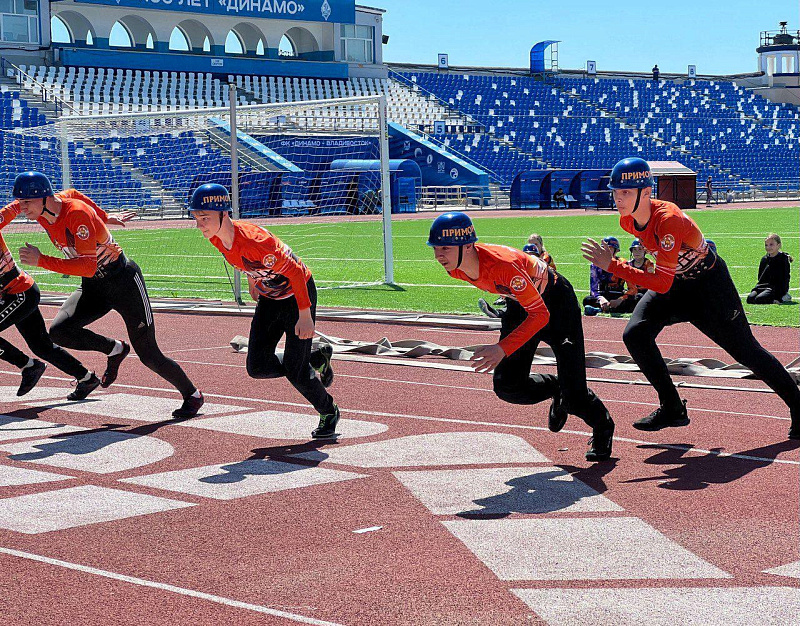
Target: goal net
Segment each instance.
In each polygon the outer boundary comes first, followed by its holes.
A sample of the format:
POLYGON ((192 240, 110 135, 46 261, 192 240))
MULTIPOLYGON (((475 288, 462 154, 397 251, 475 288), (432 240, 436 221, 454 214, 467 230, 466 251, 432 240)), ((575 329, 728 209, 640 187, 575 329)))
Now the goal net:
MULTIPOLYGON (((192 191, 208 181, 222 184, 231 191, 235 217, 256 222, 278 235, 312 269, 318 289, 334 289, 393 282, 388 157, 384 100, 378 96, 317 101, 96 116, 65 116, 55 123, 0 132, 3 159, 0 183, 9 196, 15 175, 25 170, 40 170, 49 176, 56 190, 75 187, 109 212, 135 210, 138 216, 124 228, 111 228, 114 238, 143 269, 152 296, 231 300, 240 297, 239 278, 195 228, 187 210, 192 191)), ((27 223, 20 217, 2 231, 13 253, 27 240, 48 254, 56 254, 39 225, 27 223)), ((33 268, 32 273, 44 291, 72 291, 77 280, 33 268)))

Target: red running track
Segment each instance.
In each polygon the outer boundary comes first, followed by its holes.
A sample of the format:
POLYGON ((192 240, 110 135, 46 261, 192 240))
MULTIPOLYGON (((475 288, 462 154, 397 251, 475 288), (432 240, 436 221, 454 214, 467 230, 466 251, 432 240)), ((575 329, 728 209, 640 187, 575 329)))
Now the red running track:
MULTIPOLYGON (((590 432, 573 416, 561 434, 546 431, 547 406, 521 407, 504 404, 492 394, 490 377, 469 372, 336 360, 333 392, 344 413, 339 443, 309 442, 306 423, 313 412, 285 380, 252 381, 245 376, 244 357, 227 346, 233 335, 247 334, 249 319, 157 314, 161 347, 181 363, 212 404, 222 404, 228 423, 267 424, 292 431, 273 438, 196 427, 204 417, 179 425, 168 420, 168 409, 178 405, 178 395, 132 357, 125 362, 117 385, 78 407, 55 399, 33 407, 14 400, 3 403, 7 424, 1 428, 0 562, 3 568, 1 611, 8 624, 221 624, 323 623, 360 624, 476 624, 565 623, 523 602, 512 590, 646 591, 679 588, 769 592, 783 587, 800 594, 798 512, 798 443, 787 441, 788 411, 774 395, 746 390, 765 387, 760 382, 694 378, 687 382, 742 387, 741 391, 686 388, 692 425, 656 433, 639 433, 630 423, 656 406, 653 389, 623 383, 641 376, 590 369, 588 376, 621 381, 591 384, 611 409, 618 427, 613 461, 592 465, 582 458, 590 432), (119 519, 93 519, 100 504, 74 487, 177 503, 181 508, 135 515, 129 504, 112 506, 119 519), (221 465, 189 480, 171 474, 157 485, 120 480, 221 465), (10 478, 12 470, 47 472, 62 479, 44 483, 10 478), (37 430, 43 421, 77 428, 43 442, 37 430), (235 490, 271 481, 273 490, 244 496, 235 490), (135 396, 108 411, 111 395, 135 396), (323 471, 318 483, 302 485, 301 476, 323 471), (580 533, 601 533, 612 532, 597 545, 580 533), (788 566, 795 575, 778 575, 765 570, 788 566), (601 561, 608 568, 601 577, 590 572, 601 561), (41 505, 55 494, 62 498, 54 508, 41 505), (211 496, 211 487, 227 491, 227 499, 211 496), (151 408, 158 398, 169 400, 160 412, 151 408), (69 527, 41 531, 56 520, 69 527), (520 470, 522 478, 496 478, 520 470), (643 557, 655 545, 658 559, 643 557), (247 413, 277 411, 251 419, 247 413), (495 486, 480 482, 494 475, 495 486), (616 523, 633 530, 627 537, 616 523)), ((495 334, 323 321, 321 332, 350 339, 423 338, 451 346, 490 341, 495 334)), ((662 333, 665 356, 724 356, 690 327, 685 324, 662 333)), ((622 353, 620 320, 585 319, 588 349, 622 353)), ((798 356, 796 329, 755 328, 756 335, 786 363, 798 356)), ((50 367, 39 386, 66 395, 68 379, 50 367)), ((122 323, 111 317, 93 327, 121 337, 122 323)), ((5 370, 0 385, 16 387, 19 374, 5 370)), ((85 353, 86 364, 102 370, 103 360, 85 353)), ((652 610, 642 595, 642 612, 652 610)))

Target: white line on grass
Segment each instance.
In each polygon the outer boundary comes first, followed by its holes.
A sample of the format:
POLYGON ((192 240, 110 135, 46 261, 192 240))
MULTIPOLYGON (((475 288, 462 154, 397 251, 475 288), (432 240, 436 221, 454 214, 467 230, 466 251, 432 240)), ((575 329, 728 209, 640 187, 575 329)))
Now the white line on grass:
POLYGON ((272 608, 231 599, 204 592, 117 573, 80 564, 4 547, 0 547, 0 553, 20 558, 39 562, 136 585, 200 599, 235 608, 243 609, 282 618, 296 622, 321 626, 341 626, 336 623, 321 620, 272 608))

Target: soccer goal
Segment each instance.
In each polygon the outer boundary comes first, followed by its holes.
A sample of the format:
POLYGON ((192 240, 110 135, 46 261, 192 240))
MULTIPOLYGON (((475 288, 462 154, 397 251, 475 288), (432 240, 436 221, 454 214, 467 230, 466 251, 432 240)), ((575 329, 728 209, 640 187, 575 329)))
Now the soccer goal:
MULTIPOLYGON (((108 212, 135 210, 139 216, 124 229, 111 230, 128 255, 141 266, 153 297, 194 297, 229 300, 241 298, 240 280, 194 226, 186 208, 194 188, 208 182, 220 183, 231 191, 234 219, 252 220, 274 232, 312 269, 318 289, 335 289, 394 282, 391 237, 391 204, 386 106, 384 97, 351 98, 206 109, 172 110, 97 116, 64 116, 55 124, 1 131, 3 161, 0 181, 9 195, 15 175, 33 169, 47 173, 57 190, 73 187, 88 195, 108 212)), ((56 254, 38 226, 18 221, 2 231, 13 253, 23 241, 37 242, 45 253, 56 254)), ((72 290, 75 280, 34 270, 33 274, 45 291, 72 290)))

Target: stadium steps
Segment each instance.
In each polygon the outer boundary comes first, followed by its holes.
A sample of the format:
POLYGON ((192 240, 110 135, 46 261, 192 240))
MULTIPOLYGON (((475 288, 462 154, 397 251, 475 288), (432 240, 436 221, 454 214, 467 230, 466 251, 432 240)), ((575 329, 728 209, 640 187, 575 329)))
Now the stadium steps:
MULTIPOLYGON (((257 155, 255 151, 245 144, 240 140, 237 147, 237 159, 239 163, 240 170, 249 169, 256 172, 280 172, 285 170, 279 167, 275 163, 257 155)), ((230 149, 231 137, 230 128, 228 128, 228 133, 219 128, 210 127, 202 131, 207 143, 227 158, 231 158, 231 153, 230 149)), ((237 137, 242 137, 242 131, 237 131, 237 137)), ((195 136, 198 136, 198 131, 195 131, 195 136)))
MULTIPOLYGON (((130 173, 133 179, 141 183, 143 189, 148 192, 151 196, 162 200, 162 214, 182 214, 184 205, 176 199, 155 179, 146 174, 138 168, 118 157, 98 143, 86 137, 83 142, 93 153, 112 164, 123 168, 130 173)), ((47 118, 49 122, 56 122, 59 118, 59 111, 54 103, 43 99, 39 89, 34 88, 35 86, 24 82, 19 84, 15 79, 0 75, 0 83, 20 91, 30 103, 42 112, 47 118)), ((65 102, 64 114, 68 115, 75 114, 70 104, 65 102)))
MULTIPOLYGON (((185 203, 179 200, 162 185, 159 181, 145 173, 144 171, 111 152, 101 145, 90 140, 83 141, 90 146, 91 150, 99 156, 117 166, 124 168, 133 178, 141 183, 143 189, 149 192, 150 196, 161 200, 161 207, 158 211, 158 217, 182 216, 185 208, 185 203)), ((138 208, 141 213, 139 217, 156 217, 156 212, 138 208)))
MULTIPOLYGON (((399 108, 400 92, 404 95, 402 99, 413 107, 413 103, 427 101, 437 105, 435 110, 441 115, 435 119, 445 121, 445 128, 471 127, 475 126, 494 141, 498 141, 488 133, 483 125, 457 110, 453 110, 450 105, 440 99, 430 92, 420 88, 414 89, 398 74, 390 72, 391 87, 387 96, 387 104, 395 104, 399 108), (401 77, 395 80, 394 76, 401 77)), ((434 120, 430 120, 429 129, 417 127, 397 115, 391 115, 389 120, 405 126, 422 136, 427 140, 439 146, 463 160, 487 172, 494 181, 502 183, 502 177, 468 155, 443 144, 439 138, 430 134, 434 120)))
POLYGON ((607 117, 613 119, 616 124, 621 128, 634 134, 643 136, 656 143, 661 144, 694 158, 708 167, 718 172, 732 175, 736 177, 738 182, 742 184, 751 185, 751 181, 738 173, 725 168, 705 157, 686 148, 677 147, 657 135, 644 131, 637 125, 630 122, 624 117, 620 115, 615 111, 607 109, 594 101, 580 96, 566 89, 561 86, 557 85, 558 89, 567 96, 573 99, 581 102, 593 108, 607 117))

